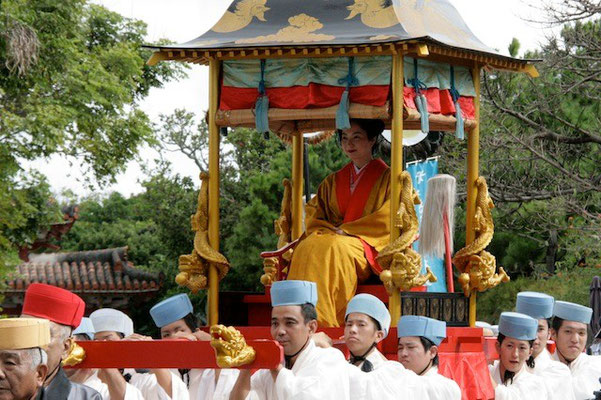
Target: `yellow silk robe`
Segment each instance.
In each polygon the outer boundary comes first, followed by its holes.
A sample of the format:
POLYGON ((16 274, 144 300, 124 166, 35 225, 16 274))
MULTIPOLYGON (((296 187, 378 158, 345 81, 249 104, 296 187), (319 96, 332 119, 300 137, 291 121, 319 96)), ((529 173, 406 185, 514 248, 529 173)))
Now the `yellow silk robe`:
MULTIPOLYGON (((294 251, 287 280, 303 280, 316 282, 318 293, 317 311, 319 324, 324 327, 344 325, 344 317, 347 304, 356 292, 357 284, 367 279, 371 274, 372 267, 366 258, 363 241, 377 251, 381 251, 389 243, 390 227, 390 171, 387 166, 377 178, 369 180, 367 187, 369 191, 361 216, 353 221, 344 222, 344 215, 340 212, 336 186, 337 181, 336 176, 340 171, 330 175, 320 184, 317 194, 306 206, 306 230, 294 251)), ((358 198, 358 191, 362 189, 360 182, 349 200, 349 205, 358 198)), ((360 179, 365 180, 370 177, 366 175, 360 179)))

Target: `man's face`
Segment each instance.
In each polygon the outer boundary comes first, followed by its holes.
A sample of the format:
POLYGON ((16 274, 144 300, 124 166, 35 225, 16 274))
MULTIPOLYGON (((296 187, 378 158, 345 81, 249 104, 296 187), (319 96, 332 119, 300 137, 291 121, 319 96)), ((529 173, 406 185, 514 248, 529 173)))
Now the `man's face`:
POLYGON ((118 332, 112 331, 101 331, 95 333, 94 340, 101 341, 118 341, 122 339, 118 332))
POLYGON ((43 385, 48 369, 47 365, 39 365, 36 367, 32 367, 32 359, 29 350, 2 350, 0 353, 0 400, 28 400, 35 395, 38 389, 43 385))
POLYGON ((529 342, 525 340, 520 340, 509 337, 505 337, 502 344, 496 343, 497 351, 499 353, 500 361, 506 370, 516 373, 520 371, 533 352, 529 342))
MULTIPOLYGON (((46 349, 48 357, 47 365, 50 373, 54 372, 62 360, 68 356, 70 349, 72 340, 70 335, 66 335, 66 327, 57 323, 50 321, 50 330, 51 340, 46 349)), ((38 318, 36 317, 30 316, 24 314, 20 316, 23 318, 38 318)))
POLYGON ((533 357, 536 358, 546 347, 548 341, 550 337, 550 332, 548 322, 546 319, 539 319, 538 324, 537 337, 532 347, 533 351, 533 357))
POLYGON ((555 340, 557 348, 561 356, 568 362, 575 360, 583 351, 585 347, 587 339, 587 325, 583 323, 572 321, 563 321, 558 331, 552 331, 552 339, 555 340))
POLYGON ((298 352, 306 343, 309 338, 315 331, 317 327, 316 321, 310 321, 305 324, 301 311, 301 306, 294 305, 292 306, 277 306, 272 308, 271 329, 272 338, 280 343, 284 349, 285 355, 292 355, 298 352))
POLYGON ((179 333, 192 334, 192 331, 182 318, 172 323, 160 328, 161 337, 163 339, 172 337, 179 333))
POLYGON ((417 374, 423 373, 428 366, 437 354, 438 349, 437 346, 432 346, 426 351, 419 337, 404 337, 399 339, 397 353, 399 362, 406 368, 411 370, 417 374))
POLYGON ((383 337, 383 331, 379 331, 376 325, 367 314, 360 313, 350 313, 346 319, 344 333, 344 340, 349 350, 356 356, 361 356, 367 352, 370 347, 375 343, 378 343, 383 337))

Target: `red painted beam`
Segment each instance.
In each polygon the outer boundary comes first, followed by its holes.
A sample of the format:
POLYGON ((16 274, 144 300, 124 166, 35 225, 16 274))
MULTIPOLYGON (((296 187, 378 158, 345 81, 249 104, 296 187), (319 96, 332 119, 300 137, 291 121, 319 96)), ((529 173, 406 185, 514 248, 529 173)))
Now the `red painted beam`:
MULTIPOLYGON (((156 340, 154 341, 82 341, 77 343, 86 351, 86 358, 75 368, 197 368, 201 369, 219 368, 216 363, 215 353, 209 341, 166 340, 156 340)), ((272 340, 248 340, 247 344, 254 348, 256 352, 256 357, 253 363, 239 367, 239 369, 269 369, 277 367, 284 359, 283 348, 276 342, 272 340)))

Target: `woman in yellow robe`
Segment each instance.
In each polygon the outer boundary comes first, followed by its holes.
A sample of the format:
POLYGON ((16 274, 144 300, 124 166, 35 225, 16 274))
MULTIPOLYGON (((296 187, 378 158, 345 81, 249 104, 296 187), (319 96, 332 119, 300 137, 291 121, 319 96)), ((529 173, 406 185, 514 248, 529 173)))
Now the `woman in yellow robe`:
POLYGON ((344 324, 345 310, 348 302, 355 294, 358 284, 364 281, 373 273, 380 274, 381 268, 375 260, 378 252, 389 244, 390 224, 390 169, 381 159, 373 159, 373 149, 384 128, 384 123, 379 120, 351 120, 351 128, 338 133, 342 149, 351 161, 339 171, 328 176, 320 185, 316 195, 306 206, 306 230, 294 251, 287 279, 315 281, 318 289, 317 313, 320 326, 340 326, 344 324))

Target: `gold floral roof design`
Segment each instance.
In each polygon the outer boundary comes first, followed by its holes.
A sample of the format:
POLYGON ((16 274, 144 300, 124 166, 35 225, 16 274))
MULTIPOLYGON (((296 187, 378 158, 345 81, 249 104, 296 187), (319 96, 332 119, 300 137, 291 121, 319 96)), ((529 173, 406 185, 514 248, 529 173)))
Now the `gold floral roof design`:
POLYGON ((234 0, 224 14, 209 31, 189 42, 161 47, 161 49, 187 49, 206 50, 272 46, 299 45, 351 45, 395 42, 429 38, 443 45, 486 53, 497 54, 494 50, 485 45, 475 37, 449 0, 234 0))

